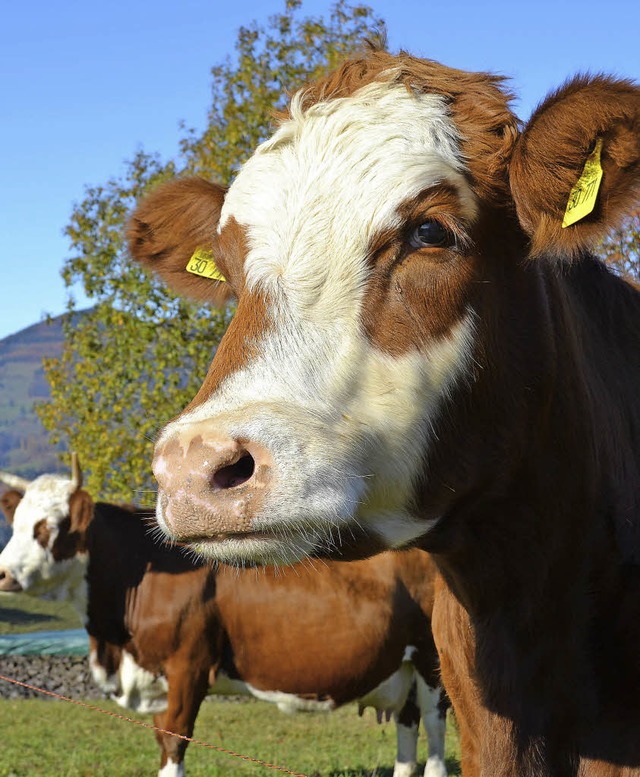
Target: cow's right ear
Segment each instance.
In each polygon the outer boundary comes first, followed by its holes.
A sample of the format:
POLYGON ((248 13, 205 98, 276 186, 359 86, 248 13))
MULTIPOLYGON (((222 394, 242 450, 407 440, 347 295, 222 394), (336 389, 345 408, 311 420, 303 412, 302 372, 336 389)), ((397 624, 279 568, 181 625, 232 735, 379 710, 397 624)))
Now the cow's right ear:
POLYGON ((17 507, 23 496, 23 494, 17 490, 11 489, 2 494, 0 498, 0 508, 9 524, 13 525, 13 518, 17 507))
POLYGON ((225 268, 218 249, 217 229, 225 193, 223 188, 200 178, 185 178, 170 181, 160 185, 140 201, 130 218, 127 229, 127 239, 132 257, 162 277, 173 291, 184 296, 218 305, 222 304, 235 295, 228 282, 217 278, 216 266, 220 265, 220 275, 225 278, 225 268), (192 272, 199 265, 204 267, 204 275, 192 272), (210 257, 209 264, 204 264, 202 258, 210 257))

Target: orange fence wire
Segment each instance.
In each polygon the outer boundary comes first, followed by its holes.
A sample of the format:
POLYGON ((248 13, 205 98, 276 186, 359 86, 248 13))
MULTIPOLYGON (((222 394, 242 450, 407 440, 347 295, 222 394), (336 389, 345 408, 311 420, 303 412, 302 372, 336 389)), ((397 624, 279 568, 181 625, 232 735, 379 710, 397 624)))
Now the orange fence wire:
POLYGON ((101 713, 163 734, 167 734, 199 746, 277 771, 296 777, 307 777, 307 775, 245 755, 193 738, 163 729, 151 724, 132 718, 80 701, 10 678, 0 674, 0 679, 7 682, 71 703, 89 710, 101 713))

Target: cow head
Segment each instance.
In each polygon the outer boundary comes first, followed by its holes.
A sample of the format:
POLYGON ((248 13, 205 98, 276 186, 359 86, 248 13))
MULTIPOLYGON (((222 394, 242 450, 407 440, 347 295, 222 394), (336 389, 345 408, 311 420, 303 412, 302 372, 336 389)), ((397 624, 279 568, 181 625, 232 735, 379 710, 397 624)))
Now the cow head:
MULTIPOLYGON (((469 397, 484 394, 490 419, 521 402, 490 393, 490 376, 498 356, 492 332, 504 326, 510 350, 538 337, 511 314, 532 304, 540 278, 522 280, 523 263, 530 251, 576 255, 636 198, 638 182, 638 90, 625 81, 578 79, 548 99, 522 134, 499 77, 453 70, 429 61, 374 51, 295 95, 275 134, 255 151, 228 190, 200 180, 179 180, 160 187, 138 206, 128 227, 131 253, 186 295, 215 302, 233 294, 238 300, 236 315, 221 343, 204 384, 188 408, 165 428, 155 448, 154 471, 159 483, 157 522, 170 537, 191 543, 199 553, 226 561, 292 562, 317 553, 329 555, 351 544, 358 554, 407 545, 431 531, 456 500, 468 497, 483 477, 493 428, 478 428, 469 397), (597 138, 603 140, 604 187, 593 216, 563 232, 559 227, 569 194, 597 138), (210 252, 224 281, 186 272, 196 248, 210 252), (508 301, 500 291, 500 285, 510 285, 508 301)), ((539 374, 548 365, 536 364, 511 377, 520 390, 542 391, 539 374)), ((499 441, 502 457, 519 441, 499 441)))
POLYGON ((34 595, 52 599, 71 599, 79 603, 83 595, 84 579, 87 561, 85 549, 86 531, 93 514, 93 503, 89 495, 81 489, 82 476, 77 457, 72 455, 72 478, 55 475, 43 475, 30 482, 6 473, 0 473, 0 480, 15 489, 4 494, 13 509, 12 519, 13 531, 11 539, 0 555, 0 591, 25 591, 34 595))

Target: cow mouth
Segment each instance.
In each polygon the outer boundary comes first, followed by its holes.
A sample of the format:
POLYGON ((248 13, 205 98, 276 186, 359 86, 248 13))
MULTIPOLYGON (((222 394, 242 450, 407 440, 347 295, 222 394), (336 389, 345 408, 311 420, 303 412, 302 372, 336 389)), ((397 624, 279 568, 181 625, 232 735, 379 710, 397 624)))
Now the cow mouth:
POLYGON ((189 539, 188 548, 204 559, 236 566, 252 566, 287 565, 295 563, 309 556, 312 550, 312 545, 303 533, 298 534, 294 531, 290 531, 284 536, 276 532, 260 530, 243 532, 226 532, 189 539))
POLYGON ((297 563, 306 559, 315 559, 337 561, 350 561, 363 559, 389 549, 379 536, 367 532, 360 527, 351 526, 336 534, 317 530, 310 534, 307 527, 290 527, 286 529, 262 530, 239 532, 224 532, 190 539, 186 544, 192 552, 204 559, 236 566, 283 566, 297 563))
POLYGON ((223 532, 194 539, 191 544, 200 544, 206 542, 218 543, 230 540, 236 540, 240 541, 251 540, 271 540, 275 538, 275 535, 266 531, 250 531, 246 532, 223 532))

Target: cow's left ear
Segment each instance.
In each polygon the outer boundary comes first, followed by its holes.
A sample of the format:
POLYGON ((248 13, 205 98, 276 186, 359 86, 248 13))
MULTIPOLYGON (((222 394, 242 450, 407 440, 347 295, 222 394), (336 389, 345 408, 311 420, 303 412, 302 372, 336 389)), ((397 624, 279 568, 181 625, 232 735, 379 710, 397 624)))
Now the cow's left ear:
POLYGON ((13 524, 13 518, 17 507, 23 496, 23 494, 16 490, 12 489, 5 492, 0 499, 0 507, 8 523, 11 525, 13 524))
POLYGON ((637 203, 640 192, 640 88, 630 80, 620 80, 600 75, 592 77, 578 76, 553 93, 536 109, 516 144, 510 164, 510 184, 521 225, 530 236, 532 256, 548 253, 573 257, 601 240, 637 203))
POLYGON ((94 509, 94 502, 88 492, 81 489, 74 492, 71 496, 69 501, 70 519, 70 532, 79 532, 83 537, 93 517, 94 509))

